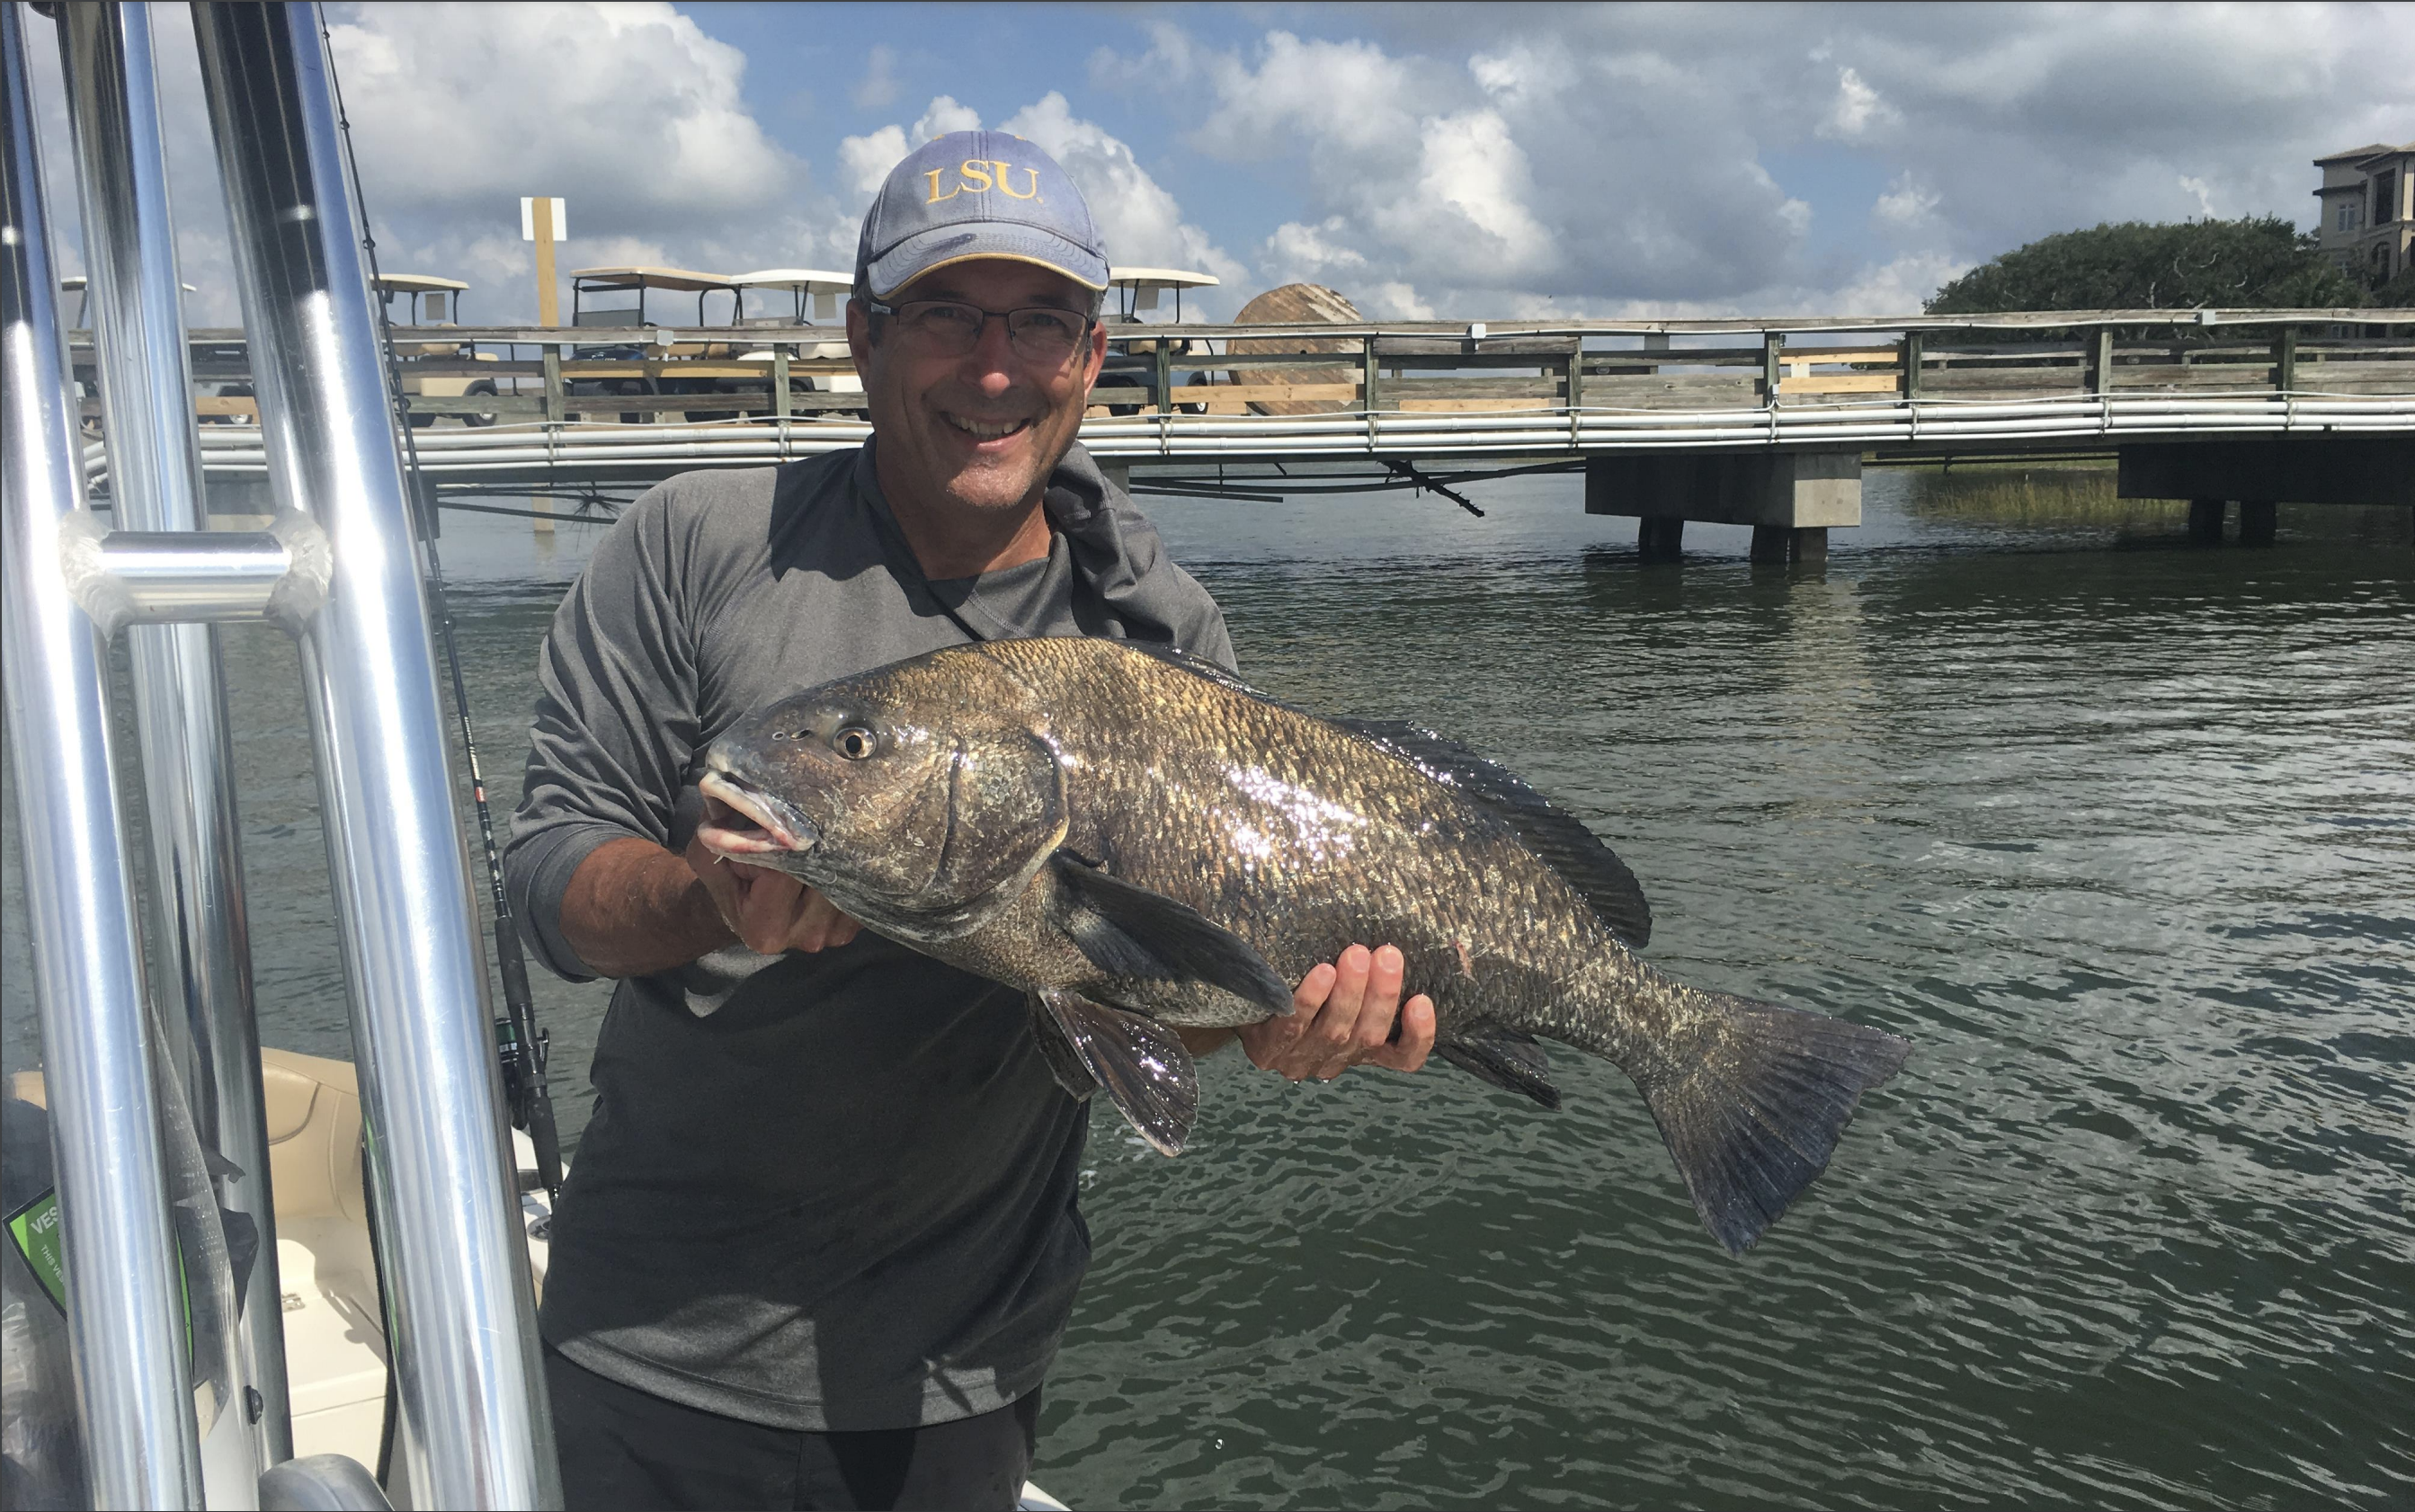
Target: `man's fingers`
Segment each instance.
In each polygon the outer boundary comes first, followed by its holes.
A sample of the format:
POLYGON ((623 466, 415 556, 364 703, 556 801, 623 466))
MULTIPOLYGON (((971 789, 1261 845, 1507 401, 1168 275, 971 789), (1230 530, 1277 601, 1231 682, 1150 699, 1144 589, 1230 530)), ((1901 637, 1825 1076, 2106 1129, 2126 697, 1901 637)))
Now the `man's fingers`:
POLYGON ((1353 1037, 1359 1059, 1387 1045, 1392 1036, 1397 1018, 1405 968, 1404 957, 1397 948, 1388 945, 1373 951, 1364 995, 1353 1037))
POLYGON ((1328 1077, 1343 1068, 1331 1063, 1341 1059, 1344 1065, 1366 1001, 1373 956, 1364 946, 1351 944, 1334 962, 1337 973, 1333 990, 1317 1014, 1309 1038, 1322 1053, 1316 1070, 1328 1077))
POLYGON ((1419 1070, 1432 1052, 1436 1033, 1435 1011, 1432 998, 1422 993, 1411 998, 1399 1013, 1397 1040, 1374 1049, 1366 1058, 1366 1062, 1406 1073, 1419 1070))
POLYGON ((817 890, 804 889, 788 931, 785 948, 811 952, 846 944, 855 936, 860 928, 859 922, 846 914, 817 890))

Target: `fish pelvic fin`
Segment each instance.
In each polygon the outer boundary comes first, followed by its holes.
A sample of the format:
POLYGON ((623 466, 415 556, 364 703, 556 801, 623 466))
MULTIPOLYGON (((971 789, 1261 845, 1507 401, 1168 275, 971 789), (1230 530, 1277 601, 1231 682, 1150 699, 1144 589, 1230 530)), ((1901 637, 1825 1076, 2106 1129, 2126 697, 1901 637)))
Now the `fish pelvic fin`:
POLYGON ((1148 1144, 1165 1156, 1179 1155, 1197 1118, 1198 1090, 1194 1063, 1175 1030, 1141 1014, 1095 1003, 1072 992, 1043 988, 1035 995, 1039 1011, 1057 1035, 1042 1034, 1042 1046, 1061 1082, 1071 1091, 1074 1068, 1059 1063, 1060 1051, 1050 1043, 1056 1038, 1148 1144))
POLYGON ((1741 1256, 1824 1169, 1864 1091, 1888 1079, 1901 1067, 1912 1046, 1902 1038, 1839 1019, 1751 999, 1704 993, 1710 1010, 1690 1044, 1658 1059, 1636 1077, 1705 1228, 1733 1255, 1741 1256))

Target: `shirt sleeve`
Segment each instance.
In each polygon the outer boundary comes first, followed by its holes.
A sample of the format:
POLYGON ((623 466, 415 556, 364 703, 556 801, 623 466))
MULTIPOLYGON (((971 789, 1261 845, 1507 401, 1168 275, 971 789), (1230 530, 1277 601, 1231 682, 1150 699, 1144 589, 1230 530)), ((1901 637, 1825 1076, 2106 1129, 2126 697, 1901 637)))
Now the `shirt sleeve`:
POLYGON ((699 735, 697 665, 681 570, 682 553, 671 485, 644 495, 607 533, 557 611, 540 652, 531 750, 503 858, 507 891, 527 945, 550 970, 574 981, 596 977, 561 933, 561 905, 571 876, 589 854, 608 841, 632 836, 668 846, 673 812, 699 735))

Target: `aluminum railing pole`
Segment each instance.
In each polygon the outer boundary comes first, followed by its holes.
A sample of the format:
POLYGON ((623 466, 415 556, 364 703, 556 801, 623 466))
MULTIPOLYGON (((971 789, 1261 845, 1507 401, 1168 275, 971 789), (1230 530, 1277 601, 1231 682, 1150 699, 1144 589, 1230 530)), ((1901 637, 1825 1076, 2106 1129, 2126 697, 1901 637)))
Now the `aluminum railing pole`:
POLYGON ((202 1507, 202 1471, 179 1321, 181 1305, 148 1048, 139 941, 104 702, 106 651, 94 625, 69 595, 60 563, 59 530, 83 504, 79 410, 69 391, 28 81, 22 5, 0 5, 0 643, 5 645, 5 696, 68 1275, 68 1317, 90 1486, 99 1507, 202 1507))
POLYGON ((280 505, 312 515, 333 542, 328 598, 300 642, 335 898, 341 929, 391 1332, 390 1348, 406 1432, 398 1445, 415 1505, 452 1507, 559 1506, 559 1479, 533 1323, 532 1289, 485 996, 486 981, 408 501, 392 429, 384 370, 315 6, 200 2, 193 8, 215 142, 225 185, 270 480, 280 505))
MULTIPOLYGON (((216 628, 202 624, 135 625, 127 630, 152 849, 151 919, 161 955, 163 1009, 189 1027, 188 1099, 200 1140, 232 1163, 241 1175, 217 1183, 219 1205, 252 1217, 261 1243, 236 1322, 237 1400, 228 1404, 250 1447, 221 1468, 218 1428, 210 1436, 213 1501, 254 1497, 261 1470, 292 1457, 275 1229, 232 764, 216 628), (242 1388, 259 1393, 256 1412, 242 1388)), ((71 125, 75 141, 90 300, 116 529, 140 531, 201 531, 208 525, 146 4, 68 6, 59 16, 71 125)))

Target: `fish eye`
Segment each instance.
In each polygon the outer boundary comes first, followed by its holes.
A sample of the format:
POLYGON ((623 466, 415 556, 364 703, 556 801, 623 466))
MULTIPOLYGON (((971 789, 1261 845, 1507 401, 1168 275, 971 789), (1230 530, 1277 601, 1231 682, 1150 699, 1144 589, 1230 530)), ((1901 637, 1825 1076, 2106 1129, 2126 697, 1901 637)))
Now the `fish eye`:
POLYGON ((862 760, 873 755, 878 743, 875 731, 857 724, 840 727, 832 738, 832 745, 841 756, 849 760, 862 760))

